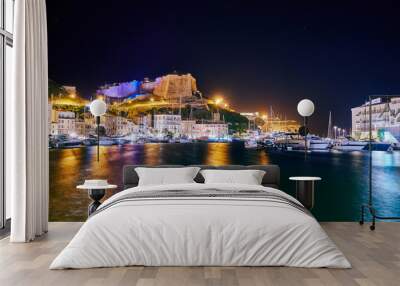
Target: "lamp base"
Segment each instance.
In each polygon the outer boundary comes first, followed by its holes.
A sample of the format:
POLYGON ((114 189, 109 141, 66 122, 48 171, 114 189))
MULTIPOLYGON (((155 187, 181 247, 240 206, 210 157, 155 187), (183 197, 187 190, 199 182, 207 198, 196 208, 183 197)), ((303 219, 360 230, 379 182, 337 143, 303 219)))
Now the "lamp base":
POLYGON ((363 225, 365 220, 364 219, 365 209, 368 209, 372 218, 372 223, 370 227, 370 230, 375 230, 375 227, 376 219, 383 220, 400 220, 400 217, 385 217, 376 215, 376 211, 374 207, 370 204, 365 204, 361 206, 361 218, 359 222, 360 225, 363 225))

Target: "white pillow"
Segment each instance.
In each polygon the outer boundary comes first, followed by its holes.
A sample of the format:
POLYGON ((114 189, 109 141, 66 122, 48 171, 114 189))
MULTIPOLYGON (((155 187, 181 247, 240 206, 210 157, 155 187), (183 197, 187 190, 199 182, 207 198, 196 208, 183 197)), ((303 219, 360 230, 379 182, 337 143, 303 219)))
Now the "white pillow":
POLYGON ((203 170, 200 172, 204 178, 206 184, 215 183, 227 183, 240 184, 257 185, 261 185, 263 177, 266 172, 261 170, 216 170, 211 169, 207 170, 203 170))
POLYGON ((194 179, 201 168, 197 167, 192 167, 170 168, 154 168, 138 167, 134 169, 138 175, 139 179, 138 186, 159 185, 172 184, 176 184, 195 183, 194 179))

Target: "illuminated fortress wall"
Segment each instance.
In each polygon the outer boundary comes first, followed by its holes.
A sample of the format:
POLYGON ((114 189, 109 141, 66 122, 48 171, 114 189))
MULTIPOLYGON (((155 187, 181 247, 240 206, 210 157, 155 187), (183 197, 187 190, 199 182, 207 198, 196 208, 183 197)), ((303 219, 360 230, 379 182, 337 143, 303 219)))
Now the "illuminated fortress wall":
POLYGON ((148 80, 127 82, 104 86, 99 89, 97 93, 113 99, 119 99, 130 98, 145 94, 159 96, 165 99, 176 99, 181 97, 183 98, 192 96, 193 92, 197 91, 196 80, 191 74, 180 75, 174 74, 169 74, 158 78, 153 81, 148 80))
POLYGON ((121 98, 125 98, 138 93, 140 88, 140 82, 136 81, 121 83, 109 86, 101 87, 97 92, 97 93, 105 96, 111 98, 117 99, 121 98))
POLYGON ((197 91, 196 81, 191 74, 181 75, 170 74, 165 76, 161 77, 160 82, 154 89, 153 94, 157 95, 167 99, 175 99, 181 97, 192 97, 193 92, 197 91))

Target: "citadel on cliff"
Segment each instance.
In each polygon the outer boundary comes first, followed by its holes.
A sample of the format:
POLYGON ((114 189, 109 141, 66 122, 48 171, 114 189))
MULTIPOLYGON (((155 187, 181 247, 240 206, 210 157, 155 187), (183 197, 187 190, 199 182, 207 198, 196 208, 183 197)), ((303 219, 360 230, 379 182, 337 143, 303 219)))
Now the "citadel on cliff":
POLYGON ((201 92, 197 89, 196 80, 190 73, 186 74, 180 74, 174 73, 158 77, 154 80, 150 80, 148 77, 140 81, 135 80, 128 82, 116 83, 109 85, 102 86, 97 90, 97 94, 104 97, 107 101, 116 101, 120 102, 126 100, 154 98, 156 100, 163 100, 169 103, 177 103, 194 105, 198 105, 200 106, 205 104, 201 92))

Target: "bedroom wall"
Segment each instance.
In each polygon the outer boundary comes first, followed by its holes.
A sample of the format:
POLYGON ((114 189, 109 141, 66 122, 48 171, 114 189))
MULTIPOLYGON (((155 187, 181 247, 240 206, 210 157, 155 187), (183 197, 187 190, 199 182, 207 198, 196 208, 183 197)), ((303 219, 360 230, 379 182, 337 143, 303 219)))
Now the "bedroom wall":
MULTIPOLYGON (((194 9, 171 1, 121 1, 116 5, 86 1, 71 0, 67 1, 47 1, 49 44, 49 97, 50 221, 81 221, 86 219, 86 209, 90 201, 86 192, 75 189, 86 179, 102 178, 121 187, 122 167, 127 164, 278 164, 281 168, 281 190, 294 195, 294 184, 287 178, 300 175, 318 176, 323 179, 316 186, 316 200, 313 214, 321 221, 358 221, 361 204, 367 201, 369 154, 365 150, 341 151, 334 147, 347 142, 349 135, 359 135, 356 139, 366 138, 364 111, 368 95, 394 93, 400 89, 398 67, 400 63, 397 25, 392 25, 398 14, 390 9, 378 9, 373 5, 365 4, 362 9, 355 3, 337 4, 326 7, 295 1, 288 6, 280 1, 257 1, 251 5, 244 5, 239 1, 202 1, 194 9), (294 150, 281 151, 270 146, 272 141, 287 144, 282 133, 287 133, 295 150, 299 128, 304 122, 297 109, 299 101, 307 98, 315 103, 315 112, 308 119, 308 127, 315 143, 327 137, 330 143, 320 150, 312 150, 305 161, 303 152, 294 150), (101 135, 100 162, 96 161, 96 124, 87 107, 95 98, 107 102, 108 113, 101 118, 99 131, 101 135), (265 139, 265 146, 257 148, 255 141, 265 139)), ((400 150, 373 152, 373 170, 374 200, 382 213, 393 215, 400 213, 400 154, 400 150)), ((382 102, 375 109, 374 133, 377 140, 383 141, 390 137, 385 131, 398 130, 399 109, 382 102)))
MULTIPOLYGON (((85 179, 102 178, 120 186, 122 181, 122 167, 127 164, 211 164, 215 165, 234 164, 278 164, 281 168, 281 189, 293 195, 295 190, 294 184, 287 179, 291 176, 306 175, 320 176, 323 180, 316 185, 316 203, 313 213, 319 220, 328 221, 357 221, 359 217, 359 205, 366 200, 367 193, 368 165, 368 156, 361 152, 339 153, 333 152, 319 153, 321 152, 310 153, 306 162, 302 152, 285 152, 262 150, 251 150, 244 148, 243 141, 234 143, 178 143, 174 144, 168 143, 130 144, 122 146, 113 146, 101 147, 101 155, 100 162, 96 162, 96 147, 83 147, 67 149, 50 149, 50 220, 57 221, 85 220, 86 216, 86 208, 90 201, 86 193, 75 189, 77 184, 82 183, 85 179)), ((400 157, 397 153, 377 152, 374 156, 374 176, 380 180, 374 180, 374 184, 379 193, 384 195, 376 197, 376 204, 383 204, 384 210, 389 213, 397 211, 395 204, 390 204, 390 198, 398 195, 392 187, 399 183, 393 178, 398 171, 396 164, 400 164, 400 157)))

